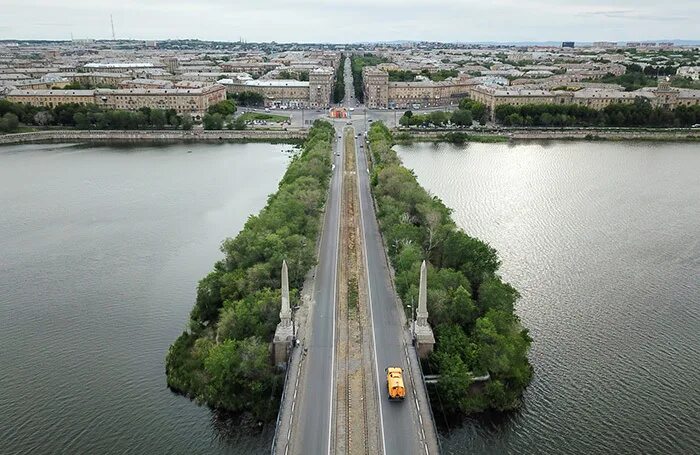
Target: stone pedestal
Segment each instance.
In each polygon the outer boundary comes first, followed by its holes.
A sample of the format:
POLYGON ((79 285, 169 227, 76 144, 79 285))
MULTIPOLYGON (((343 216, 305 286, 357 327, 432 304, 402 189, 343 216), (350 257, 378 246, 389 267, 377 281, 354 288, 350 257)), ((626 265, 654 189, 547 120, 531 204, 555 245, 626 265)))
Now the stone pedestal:
POLYGON ((292 324, 284 325, 280 321, 276 329, 273 341, 273 361, 276 366, 283 366, 287 363, 288 356, 293 346, 294 338, 294 328, 292 324))
POLYGON ((421 359, 427 358, 432 353, 435 342, 433 331, 429 325, 421 326, 414 322, 414 326, 412 327, 416 351, 421 359))

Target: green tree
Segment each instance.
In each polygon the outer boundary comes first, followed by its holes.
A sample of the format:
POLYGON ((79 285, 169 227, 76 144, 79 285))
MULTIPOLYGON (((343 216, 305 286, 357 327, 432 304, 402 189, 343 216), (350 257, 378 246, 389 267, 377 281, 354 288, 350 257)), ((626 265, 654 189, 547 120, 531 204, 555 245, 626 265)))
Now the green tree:
POLYGON ((430 122, 437 126, 444 125, 448 120, 448 116, 445 112, 441 111, 434 111, 429 114, 430 122))
POLYGON ((216 113, 212 114, 208 113, 203 116, 203 123, 204 129, 209 130, 218 130, 223 129, 224 123, 224 118, 220 113, 216 113))
MULTIPOLYGON (((225 100, 208 107, 208 114, 220 114, 223 118, 229 115, 233 115, 236 111, 236 105, 234 101, 230 100, 225 100)), ((211 128, 214 129, 222 129, 220 128, 211 128)))
POLYGON ((472 124, 473 120, 471 111, 462 109, 459 109, 452 113, 451 121, 455 124, 461 126, 469 126, 472 124))
POLYGON ((19 119, 14 113, 8 112, 1 117, 0 122, 0 132, 9 133, 16 131, 19 125, 19 119))
POLYGON ((73 115, 73 119, 75 126, 79 129, 89 129, 90 127, 91 126, 86 114, 82 112, 77 112, 73 115))
POLYGON ((161 109, 153 109, 150 113, 150 122, 154 128, 158 129, 162 129, 165 125, 167 120, 166 112, 161 109))

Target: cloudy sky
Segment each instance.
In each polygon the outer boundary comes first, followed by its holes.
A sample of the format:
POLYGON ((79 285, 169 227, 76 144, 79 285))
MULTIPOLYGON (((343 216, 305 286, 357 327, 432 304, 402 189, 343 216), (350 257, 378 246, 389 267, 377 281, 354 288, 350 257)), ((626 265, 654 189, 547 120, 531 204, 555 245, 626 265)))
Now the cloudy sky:
POLYGON ((700 39, 700 0, 694 0, 417 0, 199 0, 187 2, 170 0, 0 0, 0 39, 69 39, 72 33, 75 38, 105 39, 111 37, 110 14, 113 14, 117 38, 141 39, 196 38, 207 40, 235 41, 242 37, 249 41, 345 42, 389 40, 480 41, 588 41, 603 40, 620 41, 670 39, 700 39))

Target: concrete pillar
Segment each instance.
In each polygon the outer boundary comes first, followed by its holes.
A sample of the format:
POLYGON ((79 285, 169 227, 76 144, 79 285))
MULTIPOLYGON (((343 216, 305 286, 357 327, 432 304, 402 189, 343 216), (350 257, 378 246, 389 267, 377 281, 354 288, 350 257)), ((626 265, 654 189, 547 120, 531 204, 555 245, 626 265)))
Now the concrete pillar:
POLYGON ((289 293, 288 272, 286 261, 283 261, 281 277, 281 300, 280 321, 277 326, 273 341, 273 358, 274 364, 284 368, 294 340, 294 327, 291 318, 291 313, 289 293))
POLYGON ((427 266, 424 260, 421 266, 419 289, 418 307, 416 314, 416 318, 413 324, 413 331, 416 347, 419 357, 426 358, 432 351, 435 343, 434 334, 428 322, 427 297, 427 266))

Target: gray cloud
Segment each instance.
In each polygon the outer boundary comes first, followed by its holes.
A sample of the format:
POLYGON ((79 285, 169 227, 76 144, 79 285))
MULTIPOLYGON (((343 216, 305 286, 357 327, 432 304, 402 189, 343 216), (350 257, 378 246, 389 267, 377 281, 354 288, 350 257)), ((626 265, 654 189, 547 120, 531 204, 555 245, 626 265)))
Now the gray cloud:
POLYGON ((141 39, 192 38, 219 40, 237 40, 240 36, 252 41, 348 42, 377 40, 416 39, 444 41, 597 40, 627 40, 673 38, 699 39, 697 25, 700 21, 700 3, 696 0, 680 0, 664 4, 654 0, 573 0, 567 3, 556 0, 404 0, 201 0, 194 3, 175 0, 62 0, 4 0, 0 17, 0 39, 67 39, 72 31, 74 37, 106 38, 112 35, 108 17, 113 13, 117 37, 141 39))

